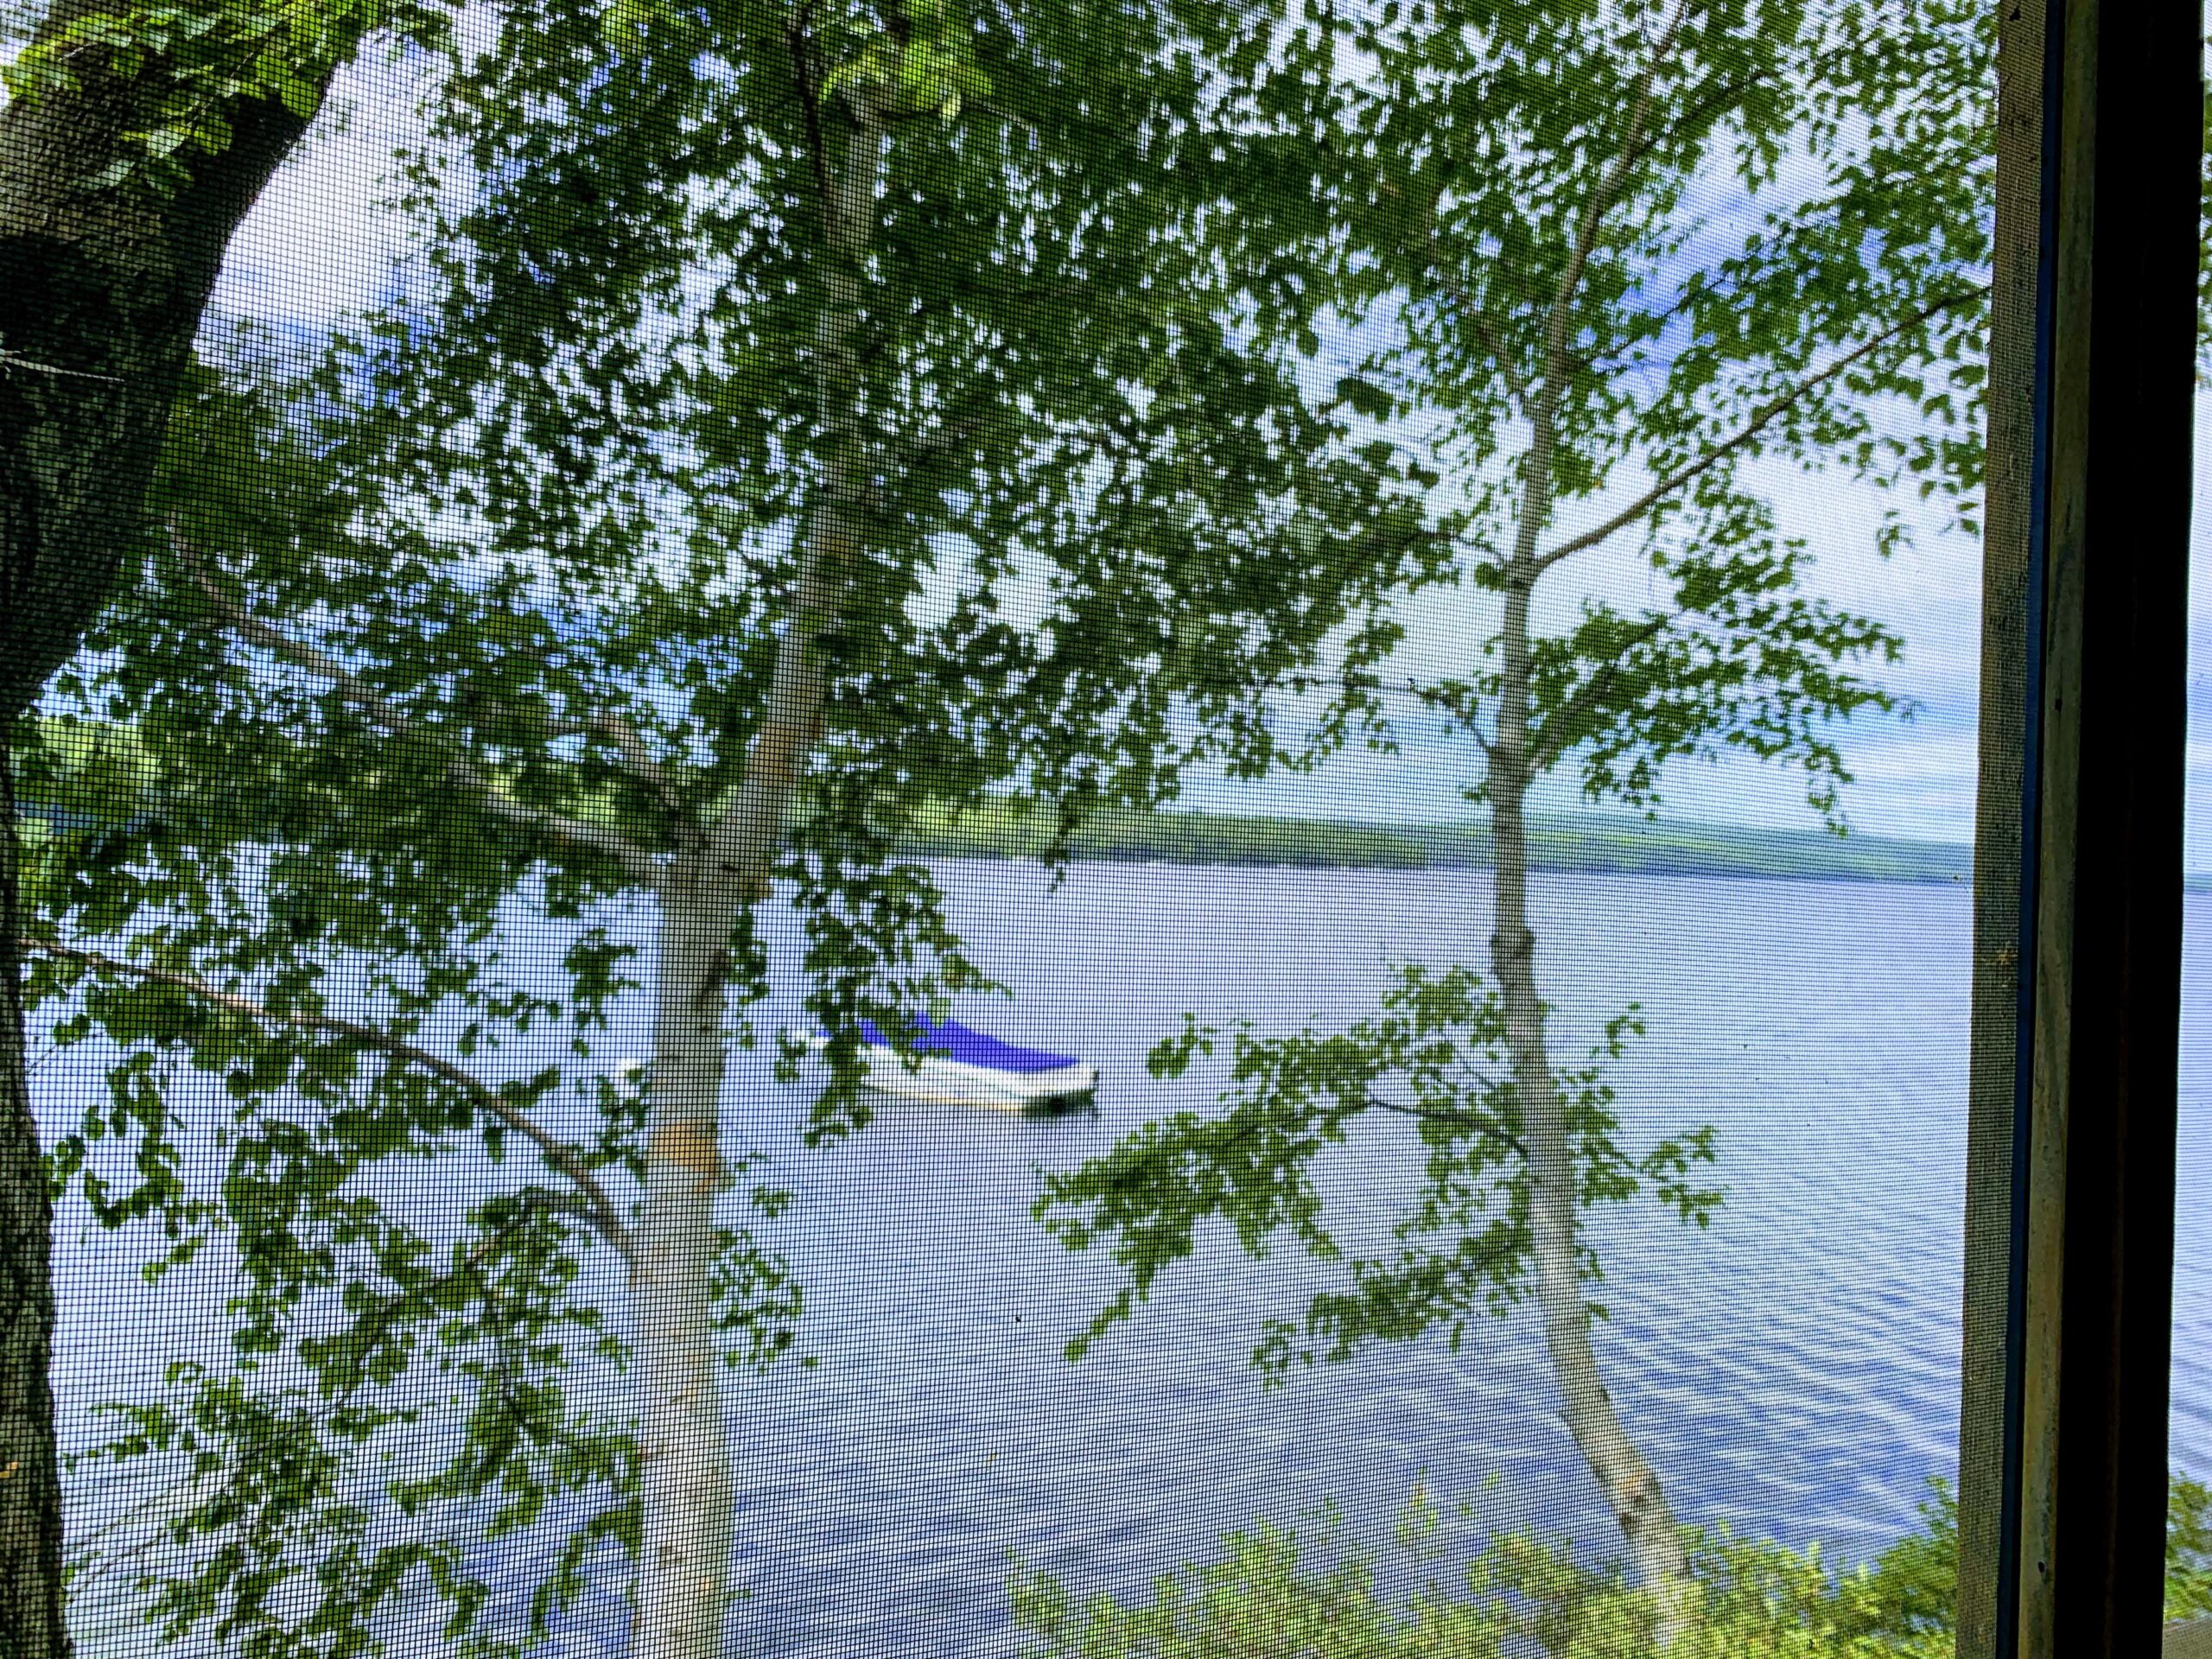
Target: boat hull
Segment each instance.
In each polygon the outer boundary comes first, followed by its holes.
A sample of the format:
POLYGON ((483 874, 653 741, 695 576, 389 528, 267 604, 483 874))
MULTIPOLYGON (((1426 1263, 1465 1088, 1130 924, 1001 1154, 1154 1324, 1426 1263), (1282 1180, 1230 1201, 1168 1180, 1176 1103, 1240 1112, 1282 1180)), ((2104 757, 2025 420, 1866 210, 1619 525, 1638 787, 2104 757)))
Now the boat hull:
MULTIPOLYGON (((1099 1074, 1096 1065, 1080 1062, 1045 1069, 1017 1070, 969 1064, 943 1055, 922 1055, 911 1066, 888 1046, 870 1043, 861 1049, 868 1069, 862 1084, 871 1090, 896 1097, 934 1103, 982 1107, 1014 1115, 1045 1115, 1085 1109, 1093 1105, 1099 1074)), ((817 1034, 804 1040, 817 1056, 828 1047, 825 1039, 817 1034)))
POLYGON ((898 1097, 935 1103, 979 1106, 1014 1115, 1039 1115, 1081 1109, 1093 1103, 1099 1075, 1096 1066, 1081 1062, 1047 1071, 1020 1072, 970 1065, 940 1056, 921 1056, 911 1068, 893 1051, 872 1046, 863 1052, 869 1065, 865 1082, 871 1090, 898 1097))
MULTIPOLYGON (((918 1033, 923 1052, 906 1058, 862 1021, 863 1087, 899 1098, 943 1104, 979 1107, 1015 1115, 1044 1115, 1092 1108, 1100 1073, 1095 1064, 1000 1041, 947 1022, 918 1033)), ((829 1047, 827 1037, 817 1031, 799 1039, 818 1057, 829 1047)))

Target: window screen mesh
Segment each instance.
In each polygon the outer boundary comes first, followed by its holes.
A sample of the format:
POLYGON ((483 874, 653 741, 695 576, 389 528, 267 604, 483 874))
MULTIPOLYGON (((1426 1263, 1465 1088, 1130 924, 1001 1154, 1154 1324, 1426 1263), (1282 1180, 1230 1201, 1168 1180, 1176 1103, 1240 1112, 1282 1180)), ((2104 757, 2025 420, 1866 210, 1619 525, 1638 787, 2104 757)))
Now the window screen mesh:
MULTIPOLYGON (((981 3, 954 0, 156 7, 107 0, 20 16, 3 137, 122 64, 170 90, 108 148, 100 200, 224 249, 107 607, 16 729, 32 1101, 56 1179, 57 1395, 79 1653, 714 1655, 1922 1655, 1952 1651, 1994 130, 1995 10, 1979 0, 981 3), (201 188, 250 145, 273 146, 265 189, 201 188)), ((66 370, 11 334, 0 397, 66 370)), ((2184 1291, 2179 1445, 2193 1446, 2184 1291)))

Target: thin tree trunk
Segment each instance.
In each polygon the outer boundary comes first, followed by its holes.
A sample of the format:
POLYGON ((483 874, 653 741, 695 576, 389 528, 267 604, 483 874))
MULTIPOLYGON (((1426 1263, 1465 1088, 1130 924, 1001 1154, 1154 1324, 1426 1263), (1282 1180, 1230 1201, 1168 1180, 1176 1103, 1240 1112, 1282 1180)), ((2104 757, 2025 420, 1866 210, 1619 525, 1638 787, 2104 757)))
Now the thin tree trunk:
POLYGON ((867 537, 868 486, 855 340, 861 319, 861 265, 881 175, 883 130, 866 95, 858 95, 844 152, 825 166, 830 299, 817 337, 821 402, 830 442, 820 493, 807 531, 766 702, 737 799, 701 845, 680 855, 662 883, 655 1050, 649 1095, 645 1192, 639 1219, 634 1293, 641 1390, 644 1533, 635 1651, 643 1659, 720 1659, 727 1620, 734 1497, 717 1380, 720 1344, 713 1320, 714 1201, 726 1183, 720 1148, 719 1100, 726 1069, 724 1020, 730 944, 747 909, 765 899, 804 761, 820 739, 829 676, 823 655, 867 537))
MULTIPOLYGON (((164 198, 87 188, 86 181, 133 153, 124 136, 167 90, 157 69, 125 82, 86 54, 79 86, 0 108, 0 730, 26 715, 109 596, 137 538, 175 390, 231 236, 308 123, 276 102, 235 103, 225 110, 233 137, 222 153, 193 159, 179 188, 164 198)), ((53 1310, 49 1215, 41 1154, 28 1100, 17 930, 13 808, 0 823, 6 909, 0 924, 0 1650, 16 1659, 62 1659, 71 1651, 61 1614, 60 1499, 48 1363, 53 1310)), ((40 24, 43 39, 91 10, 92 0, 57 0, 40 24)))
POLYGON ((1543 1006, 1535 972, 1535 938, 1529 918, 1526 798, 1534 778, 1529 604, 1537 569, 1536 540, 1549 513, 1554 436, 1548 395, 1535 412, 1516 548, 1505 572, 1497 726, 1489 759, 1487 788, 1492 819, 1496 887, 1491 958, 1504 1003, 1509 1050, 1528 1153, 1534 1265, 1537 1298, 1567 1427, 1616 1518, 1640 1581, 1659 1599, 1661 1643, 1670 1645, 1686 1623, 1690 1575, 1687 1551, 1657 1477, 1624 1430, 1599 1370, 1581 1280, 1577 1177, 1565 1107, 1548 1052, 1543 1006))
POLYGON ((1528 1149, 1536 1294, 1567 1427, 1616 1516, 1640 1580, 1661 1597, 1663 1640, 1679 1632, 1681 1592, 1688 1580, 1688 1554, 1656 1475, 1624 1430, 1598 1368, 1580 1273, 1576 1173, 1564 1104, 1547 1052, 1544 1011, 1534 970, 1535 940, 1528 916, 1529 848, 1525 813, 1529 749, 1527 739, 1527 589, 1510 588, 1503 689, 1506 701, 1490 774, 1496 870, 1496 912, 1491 957, 1504 1002, 1510 1058, 1528 1149))
POLYGON ((50 1378, 54 1301, 50 1274, 51 1205, 29 1097, 17 938, 20 931, 12 753, 0 724, 0 1654, 41 1659, 69 1654, 61 1593, 62 1512, 50 1378))
POLYGON ((723 1024, 728 948, 742 909, 740 895, 697 858, 680 863, 661 887, 654 1056, 650 1077, 646 1181, 636 1238, 634 1324, 642 1392, 643 1544, 634 1652, 642 1659, 719 1659, 727 1614, 734 1504, 721 1403, 710 1286, 715 1252, 713 1204, 723 1183, 717 1108, 726 1067, 723 1024))

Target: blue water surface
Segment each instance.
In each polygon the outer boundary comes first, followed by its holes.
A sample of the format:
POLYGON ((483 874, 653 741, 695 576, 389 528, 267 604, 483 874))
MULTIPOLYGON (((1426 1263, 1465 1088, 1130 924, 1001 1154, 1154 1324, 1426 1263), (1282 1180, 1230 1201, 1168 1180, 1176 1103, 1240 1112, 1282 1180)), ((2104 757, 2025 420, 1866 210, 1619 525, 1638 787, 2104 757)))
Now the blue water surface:
MULTIPOLYGON (((1029 1218, 1040 1170, 1071 1166, 1154 1115, 1209 1104, 1220 1077, 1202 1066, 1173 1086, 1147 1076, 1144 1051, 1189 1014, 1277 1031, 1355 1017, 1373 1005, 1394 961, 1484 960, 1490 890, 1482 874, 1078 866, 1058 890, 1033 867, 979 862, 939 866, 957 925, 1013 997, 963 1004, 957 1017, 1011 1041, 1079 1055, 1103 1067, 1098 1115, 1040 1122, 893 1101, 862 1136, 818 1152, 798 1144, 805 1095, 772 1080, 765 1052, 740 1052, 728 1094, 731 1148, 759 1147, 798 1201, 770 1236, 796 1260, 809 1301, 800 1344, 816 1363, 732 1376, 726 1402, 741 1500, 733 1655, 962 1656, 1013 1651, 1004 1583, 1014 1559, 1059 1573, 1077 1590, 1133 1593, 1230 1529, 1267 1518, 1313 1529, 1332 1506, 1351 1540, 1382 1540, 1417 1478, 1454 1509, 1452 1544, 1524 1526, 1609 1555, 1613 1528, 1561 1423, 1532 1310, 1475 1324, 1458 1354, 1434 1341, 1374 1350, 1264 1389, 1248 1359, 1264 1318, 1294 1313, 1329 1270, 1295 1257, 1252 1263, 1218 1236, 1078 1366, 1062 1347, 1118 1282, 1110 1262, 1069 1255, 1029 1218)), ((1637 1002, 1649 1030, 1614 1072, 1631 1144, 1701 1123, 1716 1126, 1726 1203, 1703 1233, 1647 1205, 1602 1213, 1593 1233, 1607 1272, 1599 1353, 1615 1399, 1685 1520, 1863 1559, 1914 1527, 1928 1481, 1955 1468, 1969 913, 1962 886, 1548 875, 1539 881, 1540 960, 1562 1060, 1585 1052, 1608 1015, 1637 1002)), ((123 1247, 65 1216, 61 1389, 75 1434, 91 1399, 149 1387, 167 1357, 219 1343, 212 1279, 194 1306, 136 1285, 123 1247)), ((2212 1083, 2204 897, 2191 897, 2175 1372, 2177 1462, 2212 1468, 2212 1083)), ((1348 1244, 1376 1244, 1421 1166, 1411 1135, 1379 1123, 1326 1166, 1324 1183, 1348 1244)), ((575 1655, 626 1650, 617 1604, 598 1599, 559 1647, 575 1655)), ((519 973, 550 971, 561 938, 522 931, 509 944, 519 973)), ((401 1202, 451 1203, 452 1174, 397 1172, 401 1202)), ((41 1102, 58 1121, 85 1078, 78 1060, 48 1073, 41 1102)), ((644 1052, 646 1009, 632 1005, 606 1039, 609 1056, 644 1052)), ((83 1524, 129 1505, 90 1480, 77 1495, 83 1524)), ((525 1543, 493 1559, 518 1588, 543 1551, 525 1543)), ((779 917, 779 971, 792 983, 798 943, 779 917)), ((87 1642, 87 1653, 143 1651, 142 1636, 87 1642)), ((763 1030, 799 1015, 789 1001, 762 1012, 763 1030)))

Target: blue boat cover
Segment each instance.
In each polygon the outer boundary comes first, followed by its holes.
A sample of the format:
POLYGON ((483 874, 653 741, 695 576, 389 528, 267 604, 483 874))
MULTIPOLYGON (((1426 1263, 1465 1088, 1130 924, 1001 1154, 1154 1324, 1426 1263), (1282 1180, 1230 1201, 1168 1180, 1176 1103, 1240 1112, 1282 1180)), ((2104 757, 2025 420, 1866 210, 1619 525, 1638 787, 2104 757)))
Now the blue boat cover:
MULTIPOLYGON (((1076 1064, 1075 1058, 1014 1046, 948 1020, 940 1023, 918 1022, 914 1047, 924 1055, 941 1056, 960 1063, 1014 1073, 1030 1074, 1055 1070, 1076 1064)), ((865 1044, 878 1046, 893 1046, 872 1023, 862 1020, 860 1029, 865 1044)))

